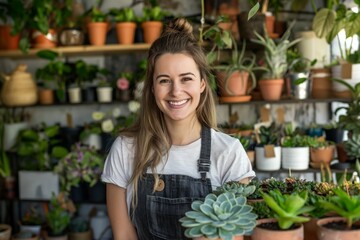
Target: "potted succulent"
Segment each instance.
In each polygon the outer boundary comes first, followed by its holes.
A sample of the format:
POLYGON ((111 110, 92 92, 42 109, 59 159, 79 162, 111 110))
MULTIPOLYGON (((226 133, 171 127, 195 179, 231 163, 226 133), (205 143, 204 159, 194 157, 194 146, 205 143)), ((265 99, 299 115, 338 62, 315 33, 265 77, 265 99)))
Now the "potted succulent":
POLYGON ((286 55, 286 50, 298 43, 301 39, 296 39, 292 41, 289 40, 290 36, 291 30, 294 24, 294 21, 284 34, 279 41, 275 42, 273 38, 272 40, 266 32, 263 37, 259 33, 255 32, 257 39, 252 39, 252 41, 264 47, 264 55, 267 72, 259 79, 259 85, 262 96, 264 100, 279 100, 281 96, 282 90, 284 83, 284 76, 287 70, 288 66, 286 55), (266 88, 270 86, 275 87, 275 88, 268 89, 266 88))
POLYGON ((121 44, 133 44, 134 42, 136 26, 136 19, 137 19, 133 8, 129 7, 123 7, 125 8, 118 9, 114 8, 110 9, 109 14, 109 15, 113 17, 116 24, 116 30, 118 42, 121 44))
POLYGON ((257 221, 257 226, 252 235, 252 240, 265 239, 273 240, 278 239, 303 239, 304 234, 302 223, 309 221, 311 219, 302 215, 309 212, 310 212, 315 208, 312 206, 306 206, 308 193, 307 191, 297 192, 290 194, 282 194, 278 189, 270 191, 269 193, 263 193, 263 197, 265 202, 274 213, 274 218, 270 219, 261 219, 257 221))
POLYGON ((143 15, 141 21, 141 26, 143 30, 143 32, 144 42, 150 44, 156 40, 160 35, 162 31, 163 27, 163 23, 164 17, 168 15, 167 13, 160 8, 160 6, 144 6, 143 11, 143 15))
POLYGON ((180 219, 181 225, 186 228, 185 232, 185 236, 189 238, 198 238, 205 237, 209 239, 220 238, 226 240, 238 239, 236 237, 244 235, 250 235, 256 224, 256 214, 252 213, 252 207, 246 203, 246 197, 240 194, 238 195, 231 191, 226 191, 217 196, 213 193, 207 195, 204 201, 194 201, 191 206, 193 210, 186 212, 185 217, 180 219))
POLYGON ((49 208, 45 215, 46 217, 47 229, 45 237, 46 240, 67 240, 68 225, 69 226, 72 214, 76 211, 75 207, 71 200, 68 199, 64 193, 60 192, 57 196, 54 193, 49 204, 49 208))
POLYGON ((261 126, 257 129, 255 133, 257 137, 256 140, 257 142, 255 148, 255 161, 256 169, 262 170, 271 171, 279 170, 281 166, 281 148, 280 144, 281 134, 281 126, 278 126, 274 123, 269 126, 264 126, 266 125, 261 126))
POLYGON ((68 234, 69 240, 91 240, 92 238, 92 234, 89 221, 84 218, 80 217, 74 217, 76 218, 72 218, 69 225, 69 232, 68 234))
POLYGON ((310 165, 314 168, 320 168, 320 164, 330 165, 330 162, 333 160, 334 156, 335 147, 335 143, 331 141, 327 141, 324 137, 315 137, 309 142, 310 146, 310 161, 311 159, 310 165))
POLYGON ((336 188, 332 190, 336 195, 331 196, 326 199, 320 200, 320 204, 329 212, 335 213, 339 216, 333 217, 328 217, 321 219, 317 221, 318 230, 318 234, 319 240, 333 240, 337 238, 346 239, 357 239, 360 235, 360 230, 355 226, 356 221, 360 218, 360 196, 358 195, 351 196, 345 191, 340 188, 336 188))

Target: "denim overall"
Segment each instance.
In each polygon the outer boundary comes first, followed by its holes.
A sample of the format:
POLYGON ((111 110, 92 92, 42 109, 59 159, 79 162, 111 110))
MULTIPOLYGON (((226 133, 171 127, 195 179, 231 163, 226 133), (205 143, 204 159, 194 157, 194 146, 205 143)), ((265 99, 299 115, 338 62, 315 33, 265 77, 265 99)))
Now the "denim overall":
POLYGON ((133 222, 137 230, 138 240, 148 240, 163 239, 170 240, 187 239, 184 235, 185 228, 181 227, 179 219, 185 216, 185 212, 191 210, 191 203, 195 200, 203 200, 208 193, 212 192, 211 182, 209 178, 206 178, 206 174, 210 169, 211 135, 210 129, 206 127, 202 127, 201 136, 201 147, 200 158, 198 162, 199 179, 183 175, 161 175, 160 178, 164 184, 162 191, 153 191, 155 182, 152 174, 146 174, 143 180, 140 181, 138 187, 138 204, 133 216, 133 222))

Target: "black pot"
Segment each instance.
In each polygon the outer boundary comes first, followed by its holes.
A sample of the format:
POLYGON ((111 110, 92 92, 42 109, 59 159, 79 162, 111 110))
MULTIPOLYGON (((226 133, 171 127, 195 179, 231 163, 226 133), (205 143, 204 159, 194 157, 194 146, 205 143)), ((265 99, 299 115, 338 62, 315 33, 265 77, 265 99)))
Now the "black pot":
POLYGON ((62 141, 62 146, 63 146, 68 150, 70 151, 71 150, 71 146, 80 141, 80 134, 84 128, 79 126, 80 127, 69 128, 71 127, 61 127, 60 132, 61 137, 62 141))
POLYGON ((82 97, 84 102, 95 102, 97 101, 96 96, 96 87, 94 86, 89 86, 91 87, 86 87, 83 89, 82 90, 82 97))
POLYGON ((88 184, 84 182, 80 182, 78 187, 71 187, 70 194, 70 199, 75 203, 81 203, 87 201, 88 195, 88 190, 89 186, 88 184))
POLYGON ((333 128, 329 129, 324 129, 326 138, 326 140, 336 142, 334 143, 339 143, 343 142, 344 134, 344 130, 342 129, 336 128, 333 128))

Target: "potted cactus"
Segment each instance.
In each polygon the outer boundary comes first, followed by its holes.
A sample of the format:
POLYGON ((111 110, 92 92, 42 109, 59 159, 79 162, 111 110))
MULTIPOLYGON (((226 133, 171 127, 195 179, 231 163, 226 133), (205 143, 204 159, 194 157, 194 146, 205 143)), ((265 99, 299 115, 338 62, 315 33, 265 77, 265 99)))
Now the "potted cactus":
POLYGON ((185 217, 180 219, 181 225, 186 228, 185 232, 185 236, 189 238, 211 238, 209 239, 219 238, 227 240, 237 239, 243 235, 250 235, 256 224, 257 215, 252 212, 252 207, 247 204, 246 198, 241 194, 236 194, 230 191, 226 191, 217 196, 213 193, 207 195, 204 201, 194 201, 192 204, 192 210, 185 213, 185 217))

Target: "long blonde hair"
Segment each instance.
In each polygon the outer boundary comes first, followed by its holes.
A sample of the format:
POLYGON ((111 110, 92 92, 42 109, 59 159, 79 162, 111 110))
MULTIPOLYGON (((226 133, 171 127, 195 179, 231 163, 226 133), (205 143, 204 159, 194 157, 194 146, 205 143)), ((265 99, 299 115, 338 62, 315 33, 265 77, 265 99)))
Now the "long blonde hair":
POLYGON ((216 128, 216 114, 214 97, 209 82, 209 75, 210 73, 205 54, 194 35, 192 26, 185 18, 180 18, 172 21, 167 25, 161 35, 152 45, 149 50, 147 61, 147 69, 140 109, 137 120, 132 127, 123 130, 120 134, 134 138, 134 170, 130 181, 133 183, 134 192, 132 200, 132 205, 135 210, 137 202, 137 191, 139 181, 149 167, 154 174, 155 182, 155 186, 160 178, 156 172, 156 167, 164 156, 168 153, 172 143, 165 123, 164 116, 156 104, 154 95, 152 91, 153 85, 153 77, 155 65, 158 58, 165 53, 184 53, 193 58, 198 67, 201 78, 205 80, 206 84, 205 91, 201 94, 199 104, 196 111, 197 118, 202 126, 206 126, 210 128, 216 128))

